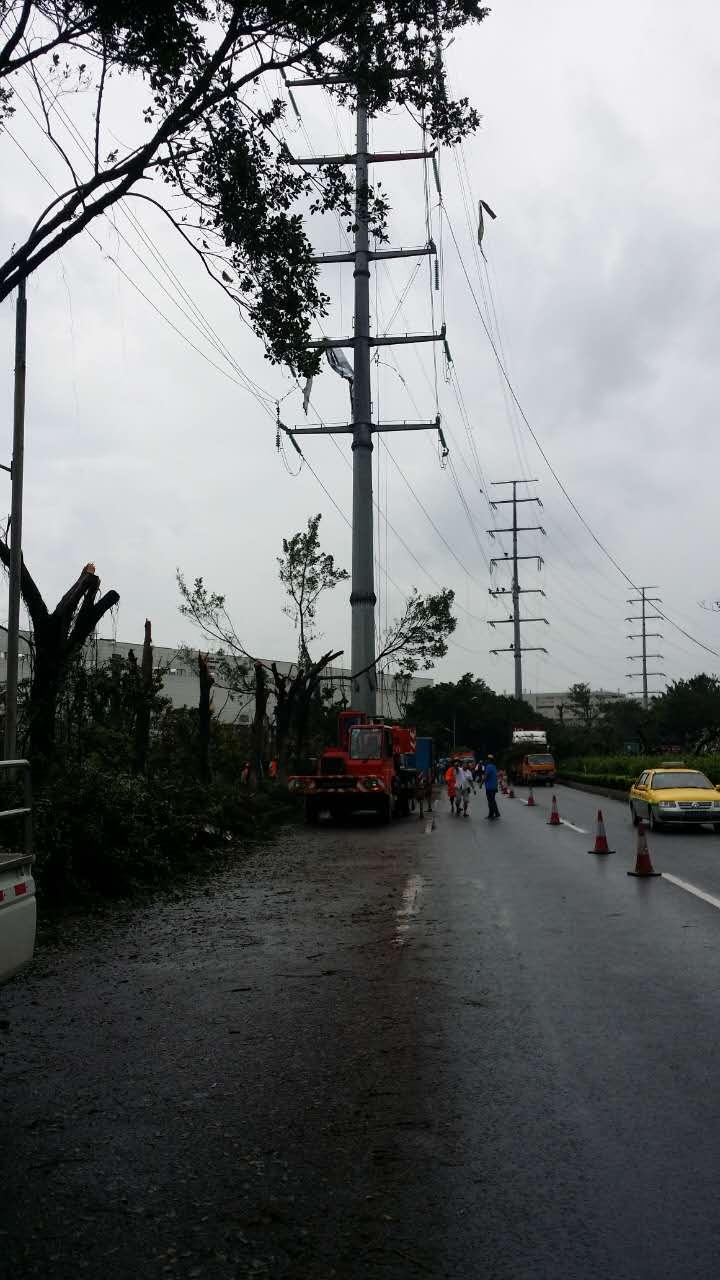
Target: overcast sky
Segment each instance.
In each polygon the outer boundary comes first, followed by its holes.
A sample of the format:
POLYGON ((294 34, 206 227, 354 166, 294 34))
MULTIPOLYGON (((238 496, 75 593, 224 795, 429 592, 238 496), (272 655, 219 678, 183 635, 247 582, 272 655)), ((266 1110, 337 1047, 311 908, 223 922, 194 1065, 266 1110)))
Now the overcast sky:
MULTIPOLYGON (((580 524, 507 396, 453 243, 453 230, 480 307, 493 329, 521 404, 551 462, 593 530, 635 582, 655 585, 667 615, 720 652, 720 619, 697 604, 720 593, 716 556, 720 447, 716 425, 717 337, 720 306, 720 14, 709 0, 684 8, 667 0, 609 0, 601 7, 565 0, 503 0, 481 26, 458 37, 448 52, 452 89, 468 95, 483 115, 482 130, 458 154, 442 153, 444 288, 431 296, 436 326, 445 317, 456 382, 448 382, 441 349, 436 351, 438 398, 453 465, 441 470, 431 435, 393 435, 376 451, 379 624, 400 611, 403 591, 452 585, 457 593, 458 630, 434 678, 453 679, 469 669, 499 690, 512 688, 512 655, 489 656, 490 648, 510 644, 510 626, 490 630, 485 619, 508 615, 489 595, 488 557, 502 554, 508 538, 492 543, 486 529, 507 523, 503 507, 493 516, 482 491, 494 480, 535 476, 543 510, 525 505, 523 524, 542 524, 548 535, 525 535, 523 551, 544 556, 543 571, 527 560, 521 581, 547 594, 523 597, 524 613, 549 619, 524 628, 524 642, 549 649, 527 655, 523 681, 527 690, 561 690, 577 679, 625 692, 638 642, 627 641, 628 587, 580 524), (467 220, 462 191, 485 199, 499 215, 486 229, 487 275, 473 245, 475 213, 467 220)), ((198 641, 177 610, 175 567, 225 593, 238 631, 254 654, 289 658, 296 644, 275 571, 282 540, 321 510, 323 546, 350 567, 350 529, 311 473, 290 450, 287 469, 275 449, 274 400, 288 425, 303 420, 301 396, 290 379, 265 361, 260 345, 159 215, 136 202, 131 208, 223 345, 220 352, 177 310, 178 295, 124 214, 100 223, 29 280, 25 560, 52 605, 89 559, 121 597, 118 620, 106 619, 101 633, 134 642, 149 616, 158 645, 198 641), (247 392, 238 368, 263 388, 263 404, 247 392), (203 352, 197 354, 152 307, 153 303, 203 352)), ((435 417, 435 364, 431 344, 383 350, 372 380, 376 411, 385 420, 435 417)), ((382 332, 430 331, 433 322, 427 264, 406 259, 383 268, 371 285, 375 326, 382 332)), ((23 235, 47 200, 45 183, 11 140, 0 136, 0 237, 6 247, 23 235)), ((391 241, 405 246, 425 242, 423 167, 409 164, 382 166, 392 204, 391 241)), ((351 147, 351 121, 331 111, 322 90, 301 90, 298 97, 310 143, 317 152, 351 147)), ((348 520, 351 501, 350 443, 307 440, 307 459, 348 520)), ((672 678, 720 668, 720 662, 663 622, 658 669, 672 678)), ((0 305, 0 420, 6 462, 11 451, 14 303, 0 305)), ((345 265, 323 271, 334 308, 322 327, 328 335, 351 332, 352 270, 345 265)), ((11 132, 51 181, 61 174, 50 146, 19 103, 11 132)), ((326 422, 347 421, 348 389, 328 368, 314 384, 313 406, 326 422)), ((349 593, 341 587, 321 610, 322 639, 349 652, 349 593)), ((419 146, 418 131, 404 113, 374 123, 372 144, 379 149, 419 146)), ((137 96, 128 90, 115 102, 113 126, 125 142, 134 127, 137 96)), ((344 247, 337 223, 325 218, 312 226, 314 241, 325 250, 344 247)), ((287 136, 297 155, 308 154, 308 140, 290 115, 287 136)), ((433 234, 440 240, 435 186, 430 190, 433 234)), ((81 125, 85 104, 66 100, 81 125)), ((500 567, 493 584, 509 585, 508 570, 500 567)))

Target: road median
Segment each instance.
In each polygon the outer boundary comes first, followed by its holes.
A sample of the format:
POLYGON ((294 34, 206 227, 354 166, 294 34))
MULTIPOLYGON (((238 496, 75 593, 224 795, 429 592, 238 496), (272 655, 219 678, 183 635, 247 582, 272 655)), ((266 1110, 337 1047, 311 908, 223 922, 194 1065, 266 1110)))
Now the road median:
POLYGON ((628 798, 629 784, 627 789, 623 789, 594 784, 580 782, 574 779, 566 778, 561 773, 558 777, 558 783, 564 786, 591 794, 627 802, 628 798))

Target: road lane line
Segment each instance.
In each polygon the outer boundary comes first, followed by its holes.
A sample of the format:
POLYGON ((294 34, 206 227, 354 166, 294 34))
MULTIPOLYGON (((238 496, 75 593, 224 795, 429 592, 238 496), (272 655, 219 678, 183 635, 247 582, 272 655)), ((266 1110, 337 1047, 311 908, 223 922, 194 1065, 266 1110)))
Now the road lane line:
POLYGON ((590 833, 588 831, 575 825, 567 820, 560 818, 561 825, 565 826, 570 828, 580 834, 586 835, 590 833))
POLYGON ((720 909, 720 899, 709 894, 689 883, 669 873, 663 872, 663 879, 669 881, 684 890, 708 903, 718 909, 720 909))

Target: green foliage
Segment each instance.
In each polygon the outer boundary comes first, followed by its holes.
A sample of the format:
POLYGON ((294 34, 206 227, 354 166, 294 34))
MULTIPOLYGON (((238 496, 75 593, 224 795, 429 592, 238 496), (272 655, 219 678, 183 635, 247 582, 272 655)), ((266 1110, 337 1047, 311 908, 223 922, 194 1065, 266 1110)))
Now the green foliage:
POLYGON ((714 785, 720 784, 720 754, 670 756, 666 754, 639 756, 615 755, 568 758, 562 761, 560 768, 560 777, 573 781, 627 790, 645 769, 656 768, 671 760, 682 760, 685 767, 699 770, 706 775, 714 785))
POLYGON ((277 786, 256 792, 240 786, 240 774, 247 755, 247 740, 230 725, 210 721, 210 783, 203 783, 198 772, 199 709, 172 709, 162 694, 162 670, 154 669, 152 688, 144 691, 136 662, 120 658, 96 669, 77 661, 70 670, 58 712, 58 747, 52 767, 43 777, 35 795, 36 871, 42 893, 59 899, 79 889, 110 896, 130 891, 142 884, 171 882, 176 876, 202 866, 233 842, 257 838, 275 823, 294 815, 294 806, 277 786), (145 772, 136 774, 133 747, 135 723, 142 698, 149 700, 150 748, 145 772))
POLYGON ((720 749, 720 681, 715 676, 701 674, 691 678, 672 682, 663 693, 654 697, 647 712, 638 700, 627 698, 598 698, 587 703, 588 686, 574 686, 576 696, 573 705, 583 719, 583 724, 567 724, 553 728, 553 742, 560 757, 617 753, 628 742, 637 742, 645 755, 659 753, 666 756, 669 750, 702 754, 720 749))
POLYGON ((406 603, 404 613, 391 624, 381 642, 376 662, 379 668, 396 668, 401 675, 411 675, 419 670, 432 668, 435 662, 447 654, 447 639, 455 630, 457 624, 452 612, 455 594, 450 588, 422 597, 415 588, 406 603))
MULTIPOLYGON (((156 203, 265 342, 268 357, 307 374, 317 367, 321 354, 308 348, 311 322, 326 310, 304 221, 313 210, 334 211, 352 221, 354 210, 351 176, 338 165, 299 167, 282 137, 287 102, 277 95, 277 73, 324 78, 332 95, 348 105, 361 91, 373 116, 394 105, 407 106, 424 119, 428 132, 438 143, 451 145, 478 127, 479 116, 466 99, 451 99, 440 50, 444 42, 467 23, 481 21, 488 11, 476 0, 376 0, 368 5, 335 0, 330 3, 289 5, 279 0, 252 9, 229 0, 153 0, 70 0, 24 4, 7 5, 0 43, 0 118, 13 110, 14 86, 31 73, 36 106, 53 138, 58 99, 74 91, 92 95, 96 126, 92 159, 80 178, 68 165, 61 195, 29 222, 31 229, 0 266, 0 301, 33 270, 127 194, 156 203), (133 140, 127 148, 106 130, 103 115, 138 99, 141 104, 126 130, 133 140), (156 174, 171 191, 165 203, 147 179, 156 174), (131 77, 134 92, 121 93, 131 77)), ((379 187, 367 193, 371 230, 382 238, 388 204, 379 187)))
POLYGON ((314 630, 318 601, 324 592, 331 590, 350 577, 348 571, 335 566, 334 557, 320 549, 319 529, 321 514, 308 518, 307 531, 295 533, 290 539, 283 539, 283 556, 277 558, 280 580, 286 591, 289 602, 283 610, 292 620, 298 632, 298 655, 300 664, 310 663, 308 646, 316 636, 314 630))
POLYGON ((125 893, 145 884, 170 884, 177 875, 202 866, 218 846, 224 847, 229 840, 249 840, 267 832, 274 821, 289 817, 293 809, 285 796, 240 790, 237 780, 216 779, 207 787, 187 777, 180 786, 177 775, 136 776, 91 762, 71 765, 54 773, 35 800, 36 872, 41 890, 58 899, 79 888, 110 896, 125 893))
POLYGON ((714 676, 700 674, 686 680, 673 681, 662 696, 653 701, 653 716, 659 737, 664 740, 699 746, 709 745, 720 737, 720 680, 714 676))
POLYGON ((581 721, 587 729, 591 726, 597 715, 597 706, 588 683, 578 682, 571 686, 568 695, 568 704, 575 717, 581 721))
POLYGON ((492 753, 498 757, 509 753, 513 726, 521 725, 548 728, 548 723, 526 703, 507 695, 498 695, 481 679, 467 673, 455 683, 445 682, 418 690, 408 707, 406 720, 416 726, 420 735, 433 737, 439 755, 452 750, 454 726, 456 745, 471 748, 483 754, 492 753))

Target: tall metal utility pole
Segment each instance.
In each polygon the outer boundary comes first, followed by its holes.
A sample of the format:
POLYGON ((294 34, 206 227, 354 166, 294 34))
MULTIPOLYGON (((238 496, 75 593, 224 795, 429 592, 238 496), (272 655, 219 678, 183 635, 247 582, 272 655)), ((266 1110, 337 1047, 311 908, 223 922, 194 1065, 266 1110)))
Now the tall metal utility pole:
POLYGON ((354 304, 353 427, 352 447, 353 453, 352 567, 351 588, 351 673, 359 673, 358 706, 372 715, 376 713, 375 634, 374 543, 372 492, 372 453, 369 286, 370 278, 368 218, 368 122, 365 101, 359 96, 357 106, 355 179, 356 209, 355 225, 354 304))
MULTIPOLYGON (((646 605, 661 603, 661 597, 649 597, 646 593, 650 590, 658 588, 650 586, 638 587, 640 595, 626 601, 631 605, 637 604, 641 605, 641 614, 627 617, 625 621, 641 623, 641 633, 628 633, 627 639, 642 639, 642 654, 628 656, 628 661, 642 661, 642 698, 643 708, 647 711, 649 703, 648 679, 652 677, 665 677, 665 672, 648 672, 648 659, 662 659, 663 655, 659 653, 648 654, 647 649, 647 639, 652 638, 662 639, 662 633, 651 633, 647 631, 646 605)), ((626 678, 635 679, 635 673, 630 673, 626 678)))
MULTIPOLYGON (((354 354, 352 389, 352 425, 282 428, 299 451, 295 437, 309 435, 352 434, 353 472, 351 620, 352 705, 372 717, 376 714, 375 626, 374 551, 372 472, 373 434, 383 431, 437 430, 443 451, 448 452, 438 417, 432 422, 383 424, 372 422, 370 348, 379 346, 445 341, 445 331, 423 335, 370 336, 370 263, 377 260, 434 255, 437 249, 432 241, 421 248, 369 250, 368 171, 370 164, 431 159, 436 150, 373 154, 368 151, 368 114, 361 92, 357 95, 356 154, 297 158, 294 163, 305 166, 332 164, 353 165, 355 169, 355 228, 353 251, 313 256, 314 263, 352 262, 354 266, 354 332, 352 337, 323 339, 309 344, 316 349, 353 348, 354 354)), ((327 84, 326 80, 313 78, 286 82, 289 88, 327 84)))
POLYGON ((12 479, 11 496, 10 549, 6 702, 4 741, 4 759, 14 759, 16 754, 18 666, 22 555, 22 498, 23 488, 27 310, 25 280, 19 284, 16 311, 13 441, 12 463, 9 469, 12 479))
POLYGON ((500 505, 512 504, 512 527, 487 530, 493 539, 497 533, 512 533, 513 539, 512 559, 508 556, 492 558, 490 562, 491 570, 497 563, 512 563, 512 584, 510 589, 491 589, 490 594, 495 597, 512 594, 513 618, 492 620, 488 622, 493 629, 496 625, 513 622, 513 643, 506 648, 489 650, 493 654, 511 651, 514 655, 515 683, 515 697, 520 700, 523 695, 522 670, 522 652, 541 651, 547 654, 547 649, 542 646, 522 646, 521 625, 530 622, 542 622, 549 625, 546 617, 520 618, 520 596, 525 593, 546 594, 540 589, 520 588, 518 565, 519 560, 537 560, 538 570, 544 562, 540 556, 518 555, 518 533, 536 531, 545 535, 547 531, 541 526, 518 526, 518 507, 520 503, 535 502, 542 508, 542 501, 538 497, 517 498, 517 484, 537 484, 537 480, 511 480, 492 483, 496 486, 512 485, 512 497, 491 502, 491 507, 495 509, 500 505))

